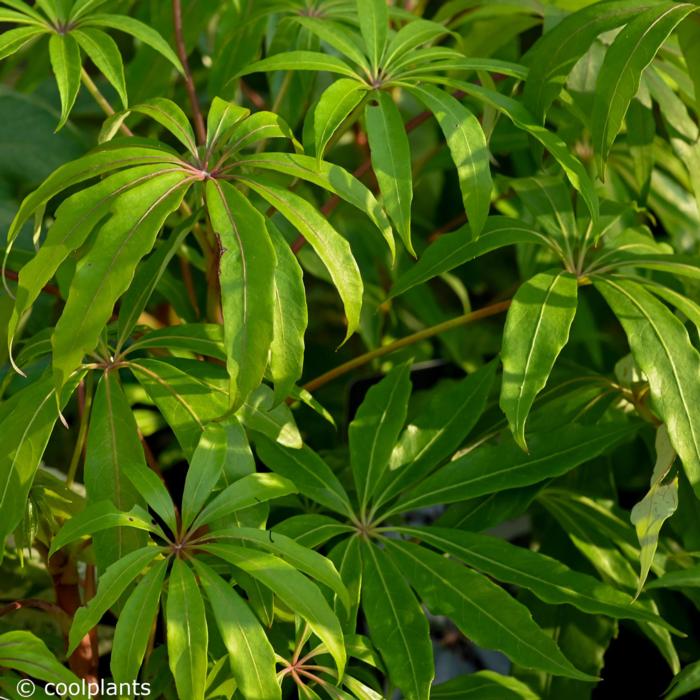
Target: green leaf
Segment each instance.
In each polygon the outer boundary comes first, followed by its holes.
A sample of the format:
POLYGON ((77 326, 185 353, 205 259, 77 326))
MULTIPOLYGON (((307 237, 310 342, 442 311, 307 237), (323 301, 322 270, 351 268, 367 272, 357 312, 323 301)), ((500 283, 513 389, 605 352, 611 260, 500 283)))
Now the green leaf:
POLYGON ((125 354, 152 348, 160 348, 172 350, 179 349, 215 358, 224 361, 225 359, 223 326, 217 324, 201 323, 189 323, 170 326, 146 332, 128 347, 125 354))
POLYGON ((592 141, 598 159, 600 174, 604 173, 603 164, 621 127, 631 101, 638 91, 642 73, 678 24, 693 11, 697 10, 697 6, 690 3, 665 2, 654 6, 640 13, 629 22, 616 37, 606 54, 597 78, 592 116, 592 141))
POLYGON ((377 489, 379 493, 374 502, 375 510, 455 453, 483 413, 495 379, 496 363, 492 362, 457 383, 451 383, 441 389, 434 390, 424 410, 409 422, 392 452, 389 463, 390 471, 385 474, 377 489))
POLYGON ((273 336, 274 298, 274 286, 276 257, 263 217, 248 200, 229 183, 209 180, 206 186, 206 201, 213 228, 219 239, 222 251, 219 261, 219 280, 221 288, 227 367, 231 381, 230 399, 233 409, 238 408, 261 383, 267 364, 269 351, 273 336))
MULTIPOLYGON (((167 239, 137 269, 132 283, 122 299, 120 307, 117 328, 118 337, 117 344, 117 350, 121 349, 136 325, 141 314, 149 301, 169 263, 178 252, 184 240, 194 225, 195 221, 194 216, 188 218, 176 227, 167 239)), ((186 329, 161 329, 162 334, 182 332, 186 329)), ((148 341, 142 337, 138 340, 140 347, 144 347, 148 341)), ((151 333, 147 335, 153 343, 155 333, 151 333)))
POLYGON ((211 153, 220 141, 225 141, 229 133, 234 126, 250 115, 250 110, 239 106, 232 102, 218 97, 214 97, 208 111, 207 118, 207 150, 211 153))
MULTIPOLYGON (((142 507, 146 505, 140 492, 122 473, 123 464, 145 464, 145 456, 138 436, 136 423, 127 399, 120 385, 117 371, 106 371, 100 381, 93 402, 87 439, 84 472, 84 481, 88 498, 92 501, 110 500, 118 511, 126 512, 137 505, 142 507)), ((144 544, 145 538, 139 533, 131 529, 115 528, 114 531, 97 533, 93 539, 98 564, 102 570, 119 560, 127 553, 144 544)))
POLYGON ((683 569, 671 571, 650 582, 646 586, 647 589, 668 588, 700 588, 700 564, 683 569))
POLYGON ((282 497, 289 494, 298 492, 295 485, 289 480, 275 474, 263 473, 256 473, 245 476, 224 489, 203 509, 195 519, 189 530, 193 531, 202 526, 223 518, 241 509, 269 500, 282 497))
POLYGON ((372 100, 365 109, 367 135, 370 147, 372 164, 382 194, 384 206, 409 252, 415 256, 411 240, 411 206, 413 195, 410 146, 401 115, 391 96, 384 92, 374 92, 372 100))
POLYGON ((497 580, 530 590, 543 601, 552 605, 571 605, 584 612, 594 615, 606 615, 615 619, 629 619, 648 622, 671 628, 669 624, 653 613, 634 603, 627 594, 588 575, 571 569, 559 561, 524 547, 517 546, 499 538, 460 530, 435 527, 400 527, 401 532, 425 542, 459 559, 468 566, 478 570, 497 580))
POLYGON ((278 556, 299 570, 327 586, 337 595, 345 607, 349 606, 348 592, 334 566, 329 559, 290 538, 271 529, 267 531, 256 528, 235 527, 214 530, 206 535, 213 540, 228 539, 239 539, 244 542, 250 542, 278 556))
POLYGON ((339 676, 343 675, 346 659, 346 655, 340 623, 333 613, 318 587, 290 565, 278 557, 265 553, 228 544, 208 544, 201 546, 203 550, 226 561, 243 570, 269 588, 292 610, 308 622, 313 631, 325 645, 335 662, 339 676))
POLYGON ((281 690, 276 678, 276 665, 275 652, 258 620, 234 589, 211 569, 195 559, 194 566, 208 598, 223 641, 228 651, 231 667, 239 692, 251 700, 274 700, 281 697, 281 690))
POLYGON ((427 700, 430 696, 430 688, 435 672, 428 622, 419 604, 400 571, 384 552, 371 543, 363 542, 362 552, 363 570, 362 605, 373 642, 381 654, 393 683, 400 689, 407 700, 427 700))
POLYGON ((616 0, 612 2, 595 3, 565 17, 539 39, 526 55, 524 60, 530 68, 528 79, 524 84, 523 99, 526 107, 541 123, 551 104, 560 93, 568 75, 572 70, 577 62, 588 50, 599 35, 625 23, 653 3, 641 3, 636 0, 616 0))
POLYGON ((538 700, 538 696, 524 683, 515 678, 491 671, 486 670, 460 676, 434 686, 431 691, 431 700, 492 700, 538 700))
POLYGON ((415 56, 414 50, 451 32, 441 23, 421 19, 414 19, 399 29, 390 40, 382 62, 385 70, 391 74, 392 64, 399 59, 407 55, 415 56))
POLYGON ((61 116, 56 131, 63 127, 74 104, 80 88, 80 80, 81 62, 80 49, 75 39, 69 34, 52 34, 49 41, 49 53, 52 67, 58 87, 61 101, 61 116))
POLYGON ((241 164, 249 164, 256 167, 289 174, 317 185, 333 193, 366 214, 379 230, 387 242, 393 258, 395 254, 395 247, 390 223, 382 208, 370 190, 358 179, 339 166, 323 161, 319 163, 316 159, 305 155, 273 152, 240 156, 238 159, 241 164))
POLYGON ((147 546, 127 554, 113 564, 101 574, 96 594, 85 606, 78 609, 74 617, 69 636, 68 653, 72 653, 81 641, 98 623, 102 617, 118 600, 136 578, 161 551, 155 547, 147 546))
POLYGON ((228 456, 227 432, 220 424, 209 424, 205 428, 190 462, 186 477, 182 500, 182 530, 185 532, 210 496, 222 476, 224 464, 228 456))
POLYGON ((292 393, 295 385, 302 375, 304 358, 304 336, 308 322, 308 314, 302 269, 287 242, 274 224, 267 224, 277 263, 274 275, 274 297, 273 336, 270 348, 270 373, 274 383, 275 401, 279 403, 292 393))
POLYGON ((149 117, 163 126, 183 144, 191 154, 197 157, 197 148, 196 139, 192 127, 183 110, 174 101, 164 98, 156 97, 130 108, 127 113, 135 112, 149 117))
POLYGON ((90 26, 105 27, 122 31, 129 34, 158 52, 172 64, 180 73, 185 73, 177 56, 159 33, 146 24, 126 15, 102 14, 92 14, 81 22, 81 27, 90 26))
POLYGON ((36 190, 25 197, 10 227, 8 234, 8 241, 13 241, 32 215, 54 196, 71 186, 99 176, 113 170, 140 165, 181 164, 177 154, 162 147, 146 146, 115 147, 112 143, 96 149, 81 158, 64 164, 51 173, 36 190))
POLYGON ((138 262, 152 248, 158 233, 168 215, 178 207, 185 193, 185 186, 190 182, 183 173, 171 173, 129 190, 119 197, 119 206, 112 217, 96 231, 91 247, 77 265, 63 313, 56 326, 52 339, 54 376, 57 388, 63 386, 72 372, 81 362, 84 354, 94 348, 119 296, 128 289, 138 262))
POLYGON ((391 298, 398 296, 418 285, 483 255, 505 246, 526 243, 537 245, 548 245, 547 239, 527 224, 518 220, 504 217, 489 217, 481 234, 477 240, 472 240, 470 228, 464 227, 455 232, 443 235, 429 246, 417 262, 399 277, 391 290, 391 298))
POLYGON ((349 438, 350 460, 361 511, 364 512, 387 468, 394 445, 404 424, 411 390, 410 371, 411 362, 407 362, 394 368, 378 383, 370 388, 348 429, 349 438))
POLYGON ((487 220, 493 186, 489 164, 490 156, 487 142, 479 120, 455 98, 441 90, 430 86, 415 86, 408 90, 433 113, 444 135, 457 169, 464 207, 468 217, 470 230, 475 237, 480 234, 487 220))
POLYGON ((557 675, 589 681, 596 679, 576 669, 562 653, 554 641, 534 622, 528 609, 487 578, 454 561, 414 544, 387 540, 391 554, 433 614, 442 614, 452 619, 462 632, 480 646, 501 651, 515 663, 557 675))
POLYGON ((343 24, 335 23, 327 18, 322 18, 307 16, 298 16, 293 18, 299 24, 314 34, 320 39, 360 67, 369 78, 371 74, 370 66, 365 55, 361 49, 362 39, 358 32, 343 24))
POLYGON ((261 179, 239 178, 280 212, 304 237, 311 245, 327 269, 342 299, 348 323, 345 339, 349 338, 359 325, 363 288, 361 275, 349 244, 312 205, 300 196, 261 179))
POLYGON ((360 28, 372 69, 376 72, 381 63, 387 41, 387 36, 389 24, 389 15, 386 0, 357 0, 357 10, 359 18, 360 28))
POLYGON ((0 60, 1 60, 15 53, 31 42, 37 37, 43 34, 47 33, 46 29, 34 26, 17 28, 4 31, 0 39, 0 60))
POLYGON ((440 503, 450 503, 502 490, 536 483, 550 477, 561 475, 603 453, 623 440, 631 438, 639 428, 638 424, 611 424, 596 426, 571 425, 553 441, 549 434, 539 433, 532 436, 530 442, 530 452, 526 454, 514 443, 504 442, 498 446, 481 447, 447 464, 406 494, 389 513, 402 512, 440 503))
POLYGON ((354 79, 342 78, 333 82, 322 94, 314 109, 309 113, 308 119, 312 120, 314 140, 314 152, 317 159, 321 160, 328 145, 346 120, 352 115, 367 93, 368 87, 364 84, 354 79))
POLYGON ((97 29, 86 28, 73 30, 70 36, 74 36, 78 43, 95 65, 103 74, 115 89, 121 100, 123 107, 127 108, 128 102, 124 73, 124 68, 120 51, 116 43, 107 33, 97 29))
POLYGON ((664 696, 664 700, 675 700, 686 695, 694 690, 700 689, 700 661, 689 664, 680 673, 675 676, 667 692, 668 694, 664 696))
MULTIPOLYGON (((79 679, 59 662, 43 641, 30 632, 22 630, 14 630, 0 634, 0 663, 5 668, 11 668, 32 677, 54 683, 59 682, 80 685, 79 679)), ((71 697, 85 697, 83 694, 78 694, 71 697)))
POLYGON ((157 615, 168 562, 164 559, 155 563, 136 586, 122 609, 115 628, 110 657, 110 666, 115 682, 119 683, 128 682, 137 677, 149 642, 149 634, 157 615))
POLYGON ((169 580, 166 610, 166 623, 168 658, 170 668, 174 677, 178 695, 193 700, 204 700, 205 696, 208 661, 207 655, 208 635, 204 603, 200 591, 200 587, 191 569, 182 559, 175 558, 169 580))
POLYGON ((332 517, 318 514, 301 514, 291 516, 275 526, 275 534, 280 533, 295 540, 306 547, 315 548, 335 537, 342 534, 351 534, 355 532, 351 526, 344 524, 332 517))
POLYGON ((700 387, 696 379, 700 372, 700 354, 693 346, 682 322, 662 303, 656 299, 639 284, 629 281, 596 278, 594 283, 620 321, 627 335, 634 358, 647 377, 654 406, 666 424, 672 445, 680 457, 689 480, 699 498, 700 495, 700 419, 695 408, 700 400, 700 387))
POLYGON ((500 406, 507 418, 512 432, 519 445, 526 451, 525 426, 527 417, 536 397, 546 384, 557 357, 568 341, 570 328, 575 316, 577 304, 578 280, 574 275, 563 271, 548 271, 537 275, 521 285, 514 297, 506 319, 502 346, 503 378, 500 397, 500 406))
POLYGON ((253 63, 245 67, 236 77, 240 77, 257 72, 270 72, 284 70, 296 71, 297 70, 318 72, 323 71, 340 74, 348 77, 357 79, 357 74, 348 64, 336 57, 318 52, 317 51, 296 51, 282 52, 253 63))
POLYGON ((50 555, 66 545, 86 536, 91 536, 106 529, 126 527, 138 529, 159 534, 159 529, 153 522, 146 511, 139 507, 134 507, 131 511, 125 512, 119 511, 111 501, 102 500, 88 504, 84 510, 70 518, 61 528, 51 541, 50 555))
POLYGON ((567 145, 554 133, 539 124, 523 105, 513 98, 475 84, 445 78, 444 83, 465 92, 506 115, 517 127, 525 131, 543 145, 558 162, 572 186, 580 193, 594 221, 599 219, 599 200, 592 180, 582 162, 571 153, 567 145))
POLYGON ((266 438, 257 438, 256 443, 258 456, 267 467, 288 479, 292 479, 304 495, 331 510, 342 515, 351 515, 353 511, 346 492, 341 483, 327 464, 318 454, 305 445, 298 449, 285 448, 266 438))
POLYGON ((237 415, 247 428, 285 446, 293 448, 300 448, 304 442, 295 423, 290 408, 283 402, 275 406, 273 393, 267 385, 262 385, 252 395, 239 411, 237 415))
MULTIPOLYGON (((21 521, 34 477, 58 416, 54 391, 50 378, 43 378, 24 387, 0 405, 0 433, 3 437, 3 447, 0 453, 0 529, 0 560, 4 551, 5 539, 21 521)), ((61 394, 61 407, 65 404, 81 377, 77 375, 61 394)))
POLYGON ((297 149, 301 150, 292 130, 283 118, 276 114, 264 111, 254 113, 234 126, 226 136, 225 143, 231 144, 226 153, 240 152, 241 150, 254 144, 269 139, 278 138, 289 139, 297 149))

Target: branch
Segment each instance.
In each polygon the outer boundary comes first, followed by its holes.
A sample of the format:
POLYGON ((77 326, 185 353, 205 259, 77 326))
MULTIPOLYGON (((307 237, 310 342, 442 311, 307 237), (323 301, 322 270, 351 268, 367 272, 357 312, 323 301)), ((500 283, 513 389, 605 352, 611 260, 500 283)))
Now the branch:
MULTIPOLYGON (((60 290, 56 286, 49 284, 42 287, 42 292, 56 297, 60 299, 61 295, 60 290)), ((12 281, 17 281, 19 276, 17 272, 13 271, 14 270, 3 269, 2 273, 5 278, 12 281)))
POLYGON ((180 0, 172 0, 172 9, 177 53, 183 67, 185 84, 186 89, 191 106, 197 138, 200 145, 206 143, 206 131, 200 105, 191 71, 189 66, 187 53, 184 40, 182 22, 182 9, 180 0))
POLYGON ((427 328, 359 356, 327 372, 312 380, 303 386, 305 390, 312 392, 329 382, 373 360, 421 341, 475 321, 502 313, 508 309, 512 301, 509 299, 460 316, 450 320, 427 328))

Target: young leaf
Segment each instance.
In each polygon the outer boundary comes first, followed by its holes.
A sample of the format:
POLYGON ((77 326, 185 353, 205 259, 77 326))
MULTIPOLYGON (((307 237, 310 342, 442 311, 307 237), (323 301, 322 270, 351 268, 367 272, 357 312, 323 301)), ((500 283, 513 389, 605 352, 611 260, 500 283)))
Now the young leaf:
POLYGON ((693 346, 682 322, 671 313, 668 308, 637 283, 629 281, 596 278, 594 283, 620 321, 627 335, 634 358, 647 377, 654 406, 666 424, 672 445, 680 457, 689 480, 696 493, 700 498, 700 419, 694 407, 700 404, 700 386, 696 379, 700 372, 700 354, 693 346))
POLYGON ((404 363, 391 370, 382 381, 370 388, 348 429, 350 454, 350 460, 361 511, 364 512, 388 466, 392 450, 405 421, 411 389, 410 372, 410 363, 404 363))
POLYGON ((186 115, 179 105, 171 100, 159 97, 155 97, 141 104, 131 107, 128 111, 146 115, 163 126, 185 146, 191 154, 197 156, 197 147, 194 132, 186 115))
POLYGON ((528 609, 487 578, 461 564, 414 544, 387 540, 391 554, 433 614, 446 615, 455 622, 463 634, 481 646, 501 651, 515 663, 557 675, 589 681, 595 678, 576 669, 564 655, 553 640, 534 622, 528 609))
MULTIPOLYGON (((145 464, 145 456, 138 436, 136 423, 131 408, 119 382, 118 371, 107 371, 101 379, 94 398, 86 449, 84 472, 84 481, 88 498, 93 501, 110 500, 119 511, 126 512, 136 505, 145 507, 145 502, 140 492, 122 473, 122 466, 126 464, 145 464)), ((132 529, 116 528, 112 531, 96 533, 93 539, 98 564, 103 571, 127 553, 144 544, 144 536, 132 529)))
POLYGON ((136 578, 161 551, 155 547, 147 546, 127 554, 103 572, 100 577, 96 594, 85 607, 79 608, 74 617, 69 636, 68 653, 72 653, 83 638, 91 629, 95 627, 102 617, 118 600, 136 578))
POLYGON ((231 380, 230 399, 233 408, 238 408, 261 382, 268 362, 268 356, 273 334, 275 253, 262 215, 230 183, 208 180, 206 187, 206 200, 211 221, 223 251, 219 263, 219 279, 221 287, 228 372, 231 380))
POLYGON ((490 157, 485 135, 478 119, 456 99, 443 91, 431 86, 415 86, 408 90, 433 113, 444 135, 457 169, 464 207, 469 221, 469 227, 474 237, 480 234, 486 222, 490 207, 492 184, 489 161, 490 157))
POLYGON ((372 165, 382 193, 385 208, 409 252, 415 256, 411 241, 411 206, 413 195, 410 146, 399 110, 388 93, 375 91, 372 102, 365 108, 367 134, 371 152, 372 165))
POLYGON ((276 678, 275 659, 275 652, 258 620, 234 589, 210 568, 195 559, 194 566, 208 598, 223 641, 228 651, 231 667, 239 692, 251 700, 274 700, 281 697, 281 690, 276 678))
POLYGON ((363 288, 362 278, 349 244, 310 203, 298 195, 265 181, 243 177, 239 178, 279 211, 309 242, 327 269, 342 299, 347 319, 347 330, 345 339, 349 338, 359 325, 363 288))
POLYGON ((362 101, 367 92, 367 86, 357 80, 342 78, 335 81, 324 91, 314 109, 307 118, 312 119, 314 139, 314 152, 317 159, 321 160, 328 145, 343 124, 362 101))
POLYGON ((362 604, 373 642, 380 652, 392 681, 402 692, 407 700, 427 700, 430 696, 430 688, 435 672, 428 622, 419 604, 404 578, 403 574, 386 554, 372 543, 363 542, 362 553, 364 576, 362 591, 362 604))
POLYGON ((208 632, 204 604, 197 581, 191 569, 182 559, 175 558, 169 580, 166 610, 166 628, 169 665, 175 680, 178 695, 193 700, 204 700, 206 691, 208 632))
POLYGON ((49 41, 49 52, 52 68, 56 78, 61 102, 61 115, 56 131, 62 128, 67 120, 80 88, 80 78, 81 64, 80 49, 76 41, 71 34, 52 34, 49 41))
POLYGON ((698 7, 690 3, 665 2, 654 6, 639 14, 627 24, 617 36, 608 50, 597 77, 592 119, 592 140, 598 159, 600 172, 603 173, 603 164, 621 127, 630 102, 637 92, 643 71, 650 64, 657 52, 677 25, 698 7))
POLYGON ((115 628, 110 657, 110 666, 115 682, 119 683, 128 682, 137 677, 148 645, 150 633, 157 614, 168 562, 164 559, 155 563, 137 585, 123 607, 115 628))
POLYGON ((376 72, 382 60, 387 38, 389 19, 387 4, 384 0, 357 0, 357 10, 359 18, 361 31, 372 68, 376 72))
POLYGON ((270 351, 270 372, 274 384, 275 402, 279 403, 291 394, 296 383, 302 375, 304 358, 304 336, 308 322, 308 314, 302 269, 288 244, 277 228, 269 221, 268 228, 277 263, 274 276, 274 300, 273 335, 270 351))
POLYGON ((237 124, 250 115, 250 110, 239 106, 232 102, 214 96, 207 115, 207 146, 208 152, 213 151, 220 141, 225 141, 232 128, 237 124))
POLYGON ((500 405, 507 418, 512 432, 519 445, 526 451, 525 426, 528 414, 538 393, 544 388, 557 357, 568 341, 569 331, 576 312, 578 283, 575 275, 562 271, 547 271, 539 274, 527 281, 518 289, 507 315, 502 348, 503 378, 500 399, 500 405))
POLYGON ((340 677, 342 677, 346 660, 346 654, 340 624, 317 586, 280 558, 269 554, 228 544, 208 544, 201 546, 203 550, 228 562, 241 569, 268 587, 288 606, 309 623, 312 630, 326 646, 334 660, 340 677))

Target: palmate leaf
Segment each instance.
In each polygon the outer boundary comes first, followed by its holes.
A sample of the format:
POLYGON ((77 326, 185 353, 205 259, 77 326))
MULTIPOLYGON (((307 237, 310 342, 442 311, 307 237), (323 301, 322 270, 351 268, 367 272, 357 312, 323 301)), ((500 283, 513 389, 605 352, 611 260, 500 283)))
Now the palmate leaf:
POLYGON ((387 547, 403 573, 433 613, 448 615, 464 634, 481 646, 502 651, 514 662, 529 668, 539 669, 557 675, 583 680, 596 679, 576 669, 559 649, 554 641, 534 622, 528 609, 487 578, 455 561, 443 557, 415 544, 387 540, 387 547))
POLYGON ((350 454, 350 460, 361 510, 365 511, 368 502, 373 495, 389 464, 389 459, 405 420, 411 388, 409 362, 393 368, 382 381, 370 388, 348 429, 350 454))
POLYGON ((298 16, 293 19, 341 54, 362 68, 367 76, 371 76, 371 68, 366 56, 361 48, 363 41, 361 35, 355 30, 347 26, 332 22, 326 18, 322 19, 312 17, 298 16))
POLYGON ((400 571, 386 553, 371 543, 363 542, 361 550, 363 566, 362 605, 374 644, 380 652, 387 667, 390 678, 408 700, 427 700, 430 695, 430 687, 435 671, 428 622, 415 596, 400 571))
POLYGON ((562 271, 550 271, 538 274, 526 282, 518 289, 507 315, 502 347, 503 377, 500 399, 500 405, 507 418, 515 439, 522 448, 526 451, 525 426, 527 416, 538 393, 544 388, 557 357, 568 341, 569 331, 576 312, 578 283, 575 275, 562 271))
POLYGON ((195 559, 194 566, 209 601, 223 641, 229 653, 231 667, 239 692, 251 700, 274 700, 281 697, 281 690, 276 678, 275 653, 260 623, 248 606, 238 593, 210 568, 195 559))
POLYGON ((680 457, 689 480, 696 493, 700 498, 700 425, 695 407, 700 399, 700 389, 697 379, 700 373, 700 355, 692 345, 686 329, 664 304, 656 299, 640 285, 631 281, 596 278, 594 283, 622 324, 637 363, 647 376, 654 407, 664 420, 672 445, 680 457))
POLYGON ((126 478, 147 503, 149 508, 155 512, 165 523, 173 534, 177 532, 177 517, 174 505, 166 486, 159 476, 142 461, 137 462, 120 462, 120 468, 126 478))
POLYGON ((357 0, 357 10, 360 24, 360 28, 373 71, 377 70, 381 63, 387 40, 387 32, 389 24, 389 16, 387 4, 384 0, 357 0))
POLYGON ((78 94, 80 86, 81 59, 79 46, 76 40, 69 34, 53 34, 49 41, 49 51, 52 68, 56 78, 61 102, 61 115, 56 131, 62 128, 66 121, 78 94))
POLYGON ((173 563, 169 579, 166 609, 166 625, 168 656, 169 665, 175 680, 178 695, 196 700, 204 700, 206 690, 208 633, 204 603, 197 580, 191 569, 182 559, 176 558, 173 563))
POLYGON ((654 6, 639 14, 627 24, 617 36, 607 52, 597 79, 592 119, 592 138, 601 174, 611 146, 621 127, 630 102, 638 90, 642 72, 650 64, 660 47, 679 23, 698 7, 690 3, 665 2, 654 6))
MULTIPOLYGON (((95 501, 110 500, 118 510, 125 512, 137 505, 145 508, 146 503, 139 491, 123 474, 121 465, 129 463, 145 464, 145 456, 138 435, 136 423, 127 399, 120 384, 117 371, 107 371, 101 379, 94 398, 87 440, 84 471, 84 481, 88 498, 95 501)), ((143 533, 131 529, 115 528, 111 531, 96 533, 93 540, 97 560, 101 571, 146 542, 143 533)))
POLYGON ((96 346, 103 327, 120 295, 128 288, 139 260, 152 249, 157 235, 168 215, 178 207, 185 193, 185 188, 189 181, 182 172, 165 175, 131 190, 121 195, 118 209, 96 234, 91 248, 78 263, 63 313, 57 324, 52 338, 54 379, 58 388, 62 387, 70 374, 79 364, 84 354, 96 346))
POLYGON ((358 78, 355 70, 344 61, 336 57, 318 52, 300 50, 294 51, 282 52, 250 64, 240 71, 236 77, 240 77, 257 72, 269 72, 282 70, 325 71, 342 75, 351 78, 358 78))
POLYGON ((335 662, 339 676, 343 675, 346 659, 346 652, 343 642, 343 634, 338 620, 332 611, 318 587, 292 566, 280 558, 270 554, 229 544, 207 544, 202 546, 203 550, 228 562, 241 569, 270 589, 289 607, 308 622, 313 631, 325 645, 335 662))
MULTIPOLYGON (((9 30, 4 32, 0 38, 0 60, 9 56, 18 51, 38 37, 46 33, 44 28, 33 26, 29 26, 9 30)), ((6 21, 16 21, 11 15, 6 21)))
POLYGON ((275 253, 262 215, 229 183, 209 180, 206 187, 206 201, 213 228, 220 240, 222 252, 219 262, 219 277, 222 295, 222 303, 228 372, 231 380, 230 401, 233 409, 237 409, 261 382, 268 363, 268 356, 273 337, 275 253))
POLYGON ((125 109, 128 103, 123 64, 121 54, 116 43, 107 33, 98 29, 87 28, 75 30, 71 34, 83 50, 116 90, 125 109))
POLYGON ((464 206, 469 222, 469 229, 474 237, 480 234, 486 222, 489 213, 492 184, 489 162, 490 156, 487 142, 479 120, 454 97, 432 86, 415 86, 408 90, 433 113, 445 137, 457 170, 464 206))

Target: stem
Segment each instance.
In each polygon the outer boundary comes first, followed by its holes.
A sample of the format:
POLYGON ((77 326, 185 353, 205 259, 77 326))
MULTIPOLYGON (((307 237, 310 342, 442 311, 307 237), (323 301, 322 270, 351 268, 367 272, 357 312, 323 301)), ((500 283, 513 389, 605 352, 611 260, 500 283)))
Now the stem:
MULTIPOLYGON (((115 114, 115 110, 90 77, 85 69, 81 67, 81 81, 103 111, 108 117, 115 114)), ((119 128, 126 136, 134 136, 133 132, 123 122, 119 128)))
POLYGON ((305 390, 312 392, 329 382, 373 360, 426 339, 478 320, 499 314, 507 310, 511 303, 509 299, 460 316, 455 318, 427 328, 359 356, 323 374, 304 385, 305 390))
POLYGON ((180 0, 172 0, 172 9, 177 53, 184 70, 184 79, 186 89, 191 106, 198 143, 201 145, 206 143, 206 131, 201 109, 194 82, 188 61, 187 51, 185 46, 182 23, 182 9, 180 0))
MULTIPOLYGON (((57 298, 61 300, 61 295, 60 291, 57 286, 48 284, 41 288, 41 292, 48 294, 57 298)), ((7 279, 13 281, 18 281, 19 275, 16 271, 11 270, 7 269, 2 269, 2 276, 7 279)))
POLYGON ((86 443, 92 399, 93 377, 93 372, 88 372, 86 383, 81 382, 79 390, 79 398, 82 398, 81 404, 79 431, 66 478, 66 485, 69 489, 74 482, 80 459, 84 452, 86 443))

